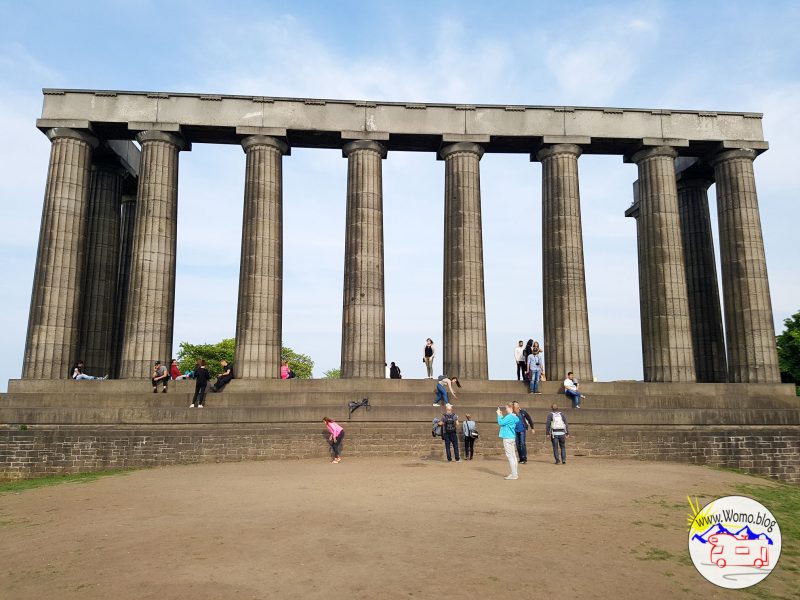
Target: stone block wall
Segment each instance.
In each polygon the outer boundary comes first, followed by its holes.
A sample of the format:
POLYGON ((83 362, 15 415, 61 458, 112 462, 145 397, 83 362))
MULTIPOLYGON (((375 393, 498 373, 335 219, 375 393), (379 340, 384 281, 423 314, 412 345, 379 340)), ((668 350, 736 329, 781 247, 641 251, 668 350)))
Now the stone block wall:
MULTIPOLYGON (((171 425, 139 427, 85 425, 81 426, 36 426, 24 430, 9 426, 0 431, 0 480, 118 468, 134 468, 206 462, 324 458, 329 456, 325 432, 316 424, 290 424, 240 425, 171 425)), ((574 426, 568 445, 569 455, 665 461, 735 468, 800 485, 800 427, 664 427, 574 426)), ((422 423, 346 423, 343 456, 405 456, 443 460, 442 440, 431 438, 429 425, 422 423)), ((502 447, 496 436, 496 426, 481 423, 482 436, 476 444, 476 458, 502 455, 502 447)), ((542 430, 528 439, 529 455, 549 457, 551 447, 542 430)))

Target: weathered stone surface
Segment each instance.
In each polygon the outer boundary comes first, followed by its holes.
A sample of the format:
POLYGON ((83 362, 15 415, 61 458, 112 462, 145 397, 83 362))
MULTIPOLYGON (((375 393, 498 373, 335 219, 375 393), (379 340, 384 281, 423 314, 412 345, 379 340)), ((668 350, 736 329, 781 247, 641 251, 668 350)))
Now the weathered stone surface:
POLYGON ((120 233, 116 290, 115 324, 113 350, 114 354, 112 363, 111 378, 118 378, 120 374, 122 351, 125 329, 125 322, 127 311, 129 283, 136 209, 136 194, 123 194, 121 198, 120 215, 120 233))
POLYGON ((251 136, 243 140, 242 145, 246 155, 246 173, 238 306, 236 332, 236 360, 237 376, 243 378, 279 378, 280 372, 282 333, 283 234, 282 176, 282 156, 289 151, 286 143, 276 138, 267 136, 251 136))
POLYGON ((149 376, 154 360, 169 361, 172 353, 173 320, 174 314, 178 185, 178 155, 184 144, 178 135, 157 131, 144 131, 137 136, 142 148, 131 265, 120 378, 135 378, 149 376))
POLYGON ((542 239, 544 346, 547 371, 552 379, 562 379, 572 370, 580 382, 593 380, 584 261, 578 170, 578 158, 582 152, 579 146, 570 144, 558 144, 540 150, 535 158, 542 163, 542 239))
POLYGON ((382 161, 386 156, 386 149, 381 143, 369 140, 358 140, 345 144, 343 153, 348 159, 348 175, 342 332, 341 378, 385 378, 385 323, 382 161))
POLYGON ((677 183, 678 201, 685 266, 690 319, 697 381, 707 383, 727 381, 726 355, 716 267, 707 192, 712 182, 710 179, 693 177, 689 178, 680 177, 677 183))
POLYGON ((721 257, 721 266, 728 354, 728 376, 730 382, 776 382, 780 380, 771 301, 753 166, 756 153, 751 149, 723 151, 714 158, 721 257))
POLYGON ((638 152, 630 159, 639 166, 639 202, 637 224, 638 236, 641 315, 644 381, 696 381, 683 251, 674 164, 677 153, 671 147, 655 147, 638 152))
POLYGON ((80 323, 80 344, 79 357, 84 360, 87 373, 98 376, 111 374, 113 360, 113 347, 117 299, 117 277, 119 262, 120 201, 122 188, 123 170, 116 165, 100 163, 92 166, 86 233, 86 257, 80 323))
POLYGON ((55 128, 47 131, 52 143, 32 294, 22 377, 55 379, 71 377, 70 367, 77 358, 79 338, 79 316, 85 256, 84 241, 88 203, 92 148, 97 146, 97 140, 89 134, 66 128, 55 128))
POLYGON ((443 366, 445 374, 465 379, 488 379, 488 374, 481 206, 479 165, 483 150, 477 143, 461 142, 446 146, 439 152, 445 163, 444 263, 443 290, 443 366))

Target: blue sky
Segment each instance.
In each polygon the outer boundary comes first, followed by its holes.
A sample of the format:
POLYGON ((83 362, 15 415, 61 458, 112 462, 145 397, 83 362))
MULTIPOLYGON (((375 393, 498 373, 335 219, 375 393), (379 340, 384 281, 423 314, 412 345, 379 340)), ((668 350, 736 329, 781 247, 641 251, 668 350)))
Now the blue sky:
MULTIPOLYGON (((795 148, 800 135, 800 52, 795 41, 800 5, 790 2, 641 2, 493 2, 428 2, 157 2, 137 1, 62 3, 0 1, 0 262, 3 266, 0 293, 0 389, 20 372, 50 142, 35 127, 43 87, 173 91, 432 102, 625 106, 762 112, 770 150, 755 163, 776 324, 800 308, 795 229, 798 215, 795 148)), ((296 148, 284 161, 285 244, 284 343, 315 358, 317 375, 338 365, 341 329, 346 163, 339 152, 296 148)), ((234 336, 245 156, 238 147, 197 145, 181 155, 175 341, 204 342, 234 336)), ((441 340, 443 164, 431 154, 391 153, 384 164, 387 319, 387 359, 397 361, 408 378, 424 375, 420 349, 426 336, 441 340)), ((490 377, 514 377, 512 347, 518 338, 542 338, 541 223, 541 167, 522 155, 486 155, 481 164, 490 377)), ((635 224, 624 216, 637 170, 619 157, 586 156, 579 160, 594 371, 599 380, 641 378, 635 224)))

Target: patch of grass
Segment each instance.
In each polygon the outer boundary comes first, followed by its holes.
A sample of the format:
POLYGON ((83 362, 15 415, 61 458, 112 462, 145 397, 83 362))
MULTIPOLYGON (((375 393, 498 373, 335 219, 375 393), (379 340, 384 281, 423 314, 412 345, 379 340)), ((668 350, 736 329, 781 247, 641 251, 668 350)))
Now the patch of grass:
POLYGON ((646 561, 653 560, 671 560, 674 556, 673 554, 665 550, 657 548, 652 547, 647 549, 646 554, 642 557, 638 557, 638 560, 646 561))
POLYGON ((735 486, 737 493, 753 498, 763 504, 771 511, 778 521, 782 537, 782 546, 781 557, 800 557, 800 487, 783 484, 770 486, 751 485, 747 484, 735 486))
POLYGON ((17 493, 32 489, 68 483, 84 483, 96 480, 105 477, 117 475, 126 474, 135 469, 112 469, 108 470, 73 474, 53 475, 29 479, 24 479, 0 482, 0 494, 7 493, 17 493))

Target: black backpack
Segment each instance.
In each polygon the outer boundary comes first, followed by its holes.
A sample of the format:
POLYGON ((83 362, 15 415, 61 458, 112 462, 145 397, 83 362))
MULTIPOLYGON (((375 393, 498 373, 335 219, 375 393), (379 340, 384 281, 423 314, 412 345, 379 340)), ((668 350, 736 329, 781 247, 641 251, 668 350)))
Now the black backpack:
POLYGON ((441 417, 444 422, 444 430, 449 433, 455 432, 456 430, 457 415, 453 413, 449 414, 446 413, 441 417))

